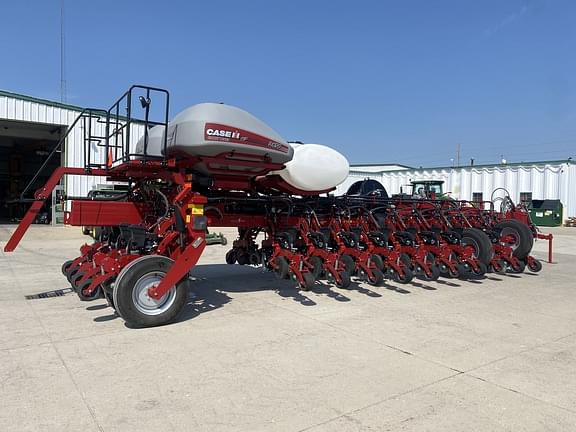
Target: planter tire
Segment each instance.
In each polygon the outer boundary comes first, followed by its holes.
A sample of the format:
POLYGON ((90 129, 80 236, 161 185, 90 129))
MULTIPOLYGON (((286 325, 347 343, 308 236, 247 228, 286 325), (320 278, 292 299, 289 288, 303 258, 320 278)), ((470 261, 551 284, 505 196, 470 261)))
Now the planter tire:
POLYGON ((114 285, 113 300, 117 312, 126 322, 129 326, 138 327, 152 327, 167 324, 175 320, 186 304, 188 298, 186 278, 184 279, 170 289, 162 298, 157 300, 150 298, 147 294, 148 289, 160 283, 173 264, 170 258, 158 255, 147 255, 134 260, 123 269, 118 276, 114 285))

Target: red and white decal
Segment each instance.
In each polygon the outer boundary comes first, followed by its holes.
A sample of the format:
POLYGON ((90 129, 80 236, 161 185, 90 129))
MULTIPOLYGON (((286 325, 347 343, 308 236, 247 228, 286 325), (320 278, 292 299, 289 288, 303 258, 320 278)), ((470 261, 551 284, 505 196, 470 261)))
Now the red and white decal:
POLYGON ((280 143, 265 137, 251 132, 225 125, 213 123, 205 123, 204 137, 206 141, 211 141, 228 142, 271 149, 272 150, 288 153, 289 149, 288 145, 280 143))

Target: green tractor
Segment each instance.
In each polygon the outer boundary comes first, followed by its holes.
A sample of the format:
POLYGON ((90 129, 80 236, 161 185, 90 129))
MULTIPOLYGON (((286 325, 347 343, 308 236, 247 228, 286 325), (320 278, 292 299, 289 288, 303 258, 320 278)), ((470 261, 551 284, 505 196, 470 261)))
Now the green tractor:
POLYGON ((453 199, 449 196, 450 192, 444 192, 443 189, 444 180, 418 180, 416 181, 411 181, 410 185, 412 188, 412 198, 417 199, 426 199, 449 200, 453 199))

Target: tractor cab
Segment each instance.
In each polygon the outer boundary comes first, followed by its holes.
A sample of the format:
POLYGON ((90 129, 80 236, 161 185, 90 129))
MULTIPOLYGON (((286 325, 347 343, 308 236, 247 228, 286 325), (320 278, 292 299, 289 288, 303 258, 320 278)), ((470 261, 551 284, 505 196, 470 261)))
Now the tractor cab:
POLYGON ((444 181, 440 180, 419 180, 415 181, 411 181, 410 184, 412 188, 412 198, 421 199, 449 199, 447 193, 444 193, 443 188, 444 181))

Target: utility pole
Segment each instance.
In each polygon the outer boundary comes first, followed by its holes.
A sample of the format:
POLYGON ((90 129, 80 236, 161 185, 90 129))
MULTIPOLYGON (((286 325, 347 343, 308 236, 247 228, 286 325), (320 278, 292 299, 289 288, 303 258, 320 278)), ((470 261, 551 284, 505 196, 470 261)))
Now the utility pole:
POLYGON ((60 99, 62 103, 67 103, 67 96, 65 68, 65 35, 64 12, 64 1, 66 0, 61 0, 60 17, 61 20, 60 25, 60 99))
POLYGON ((460 167, 460 154, 461 146, 459 142, 457 145, 457 165, 455 166, 460 167))

